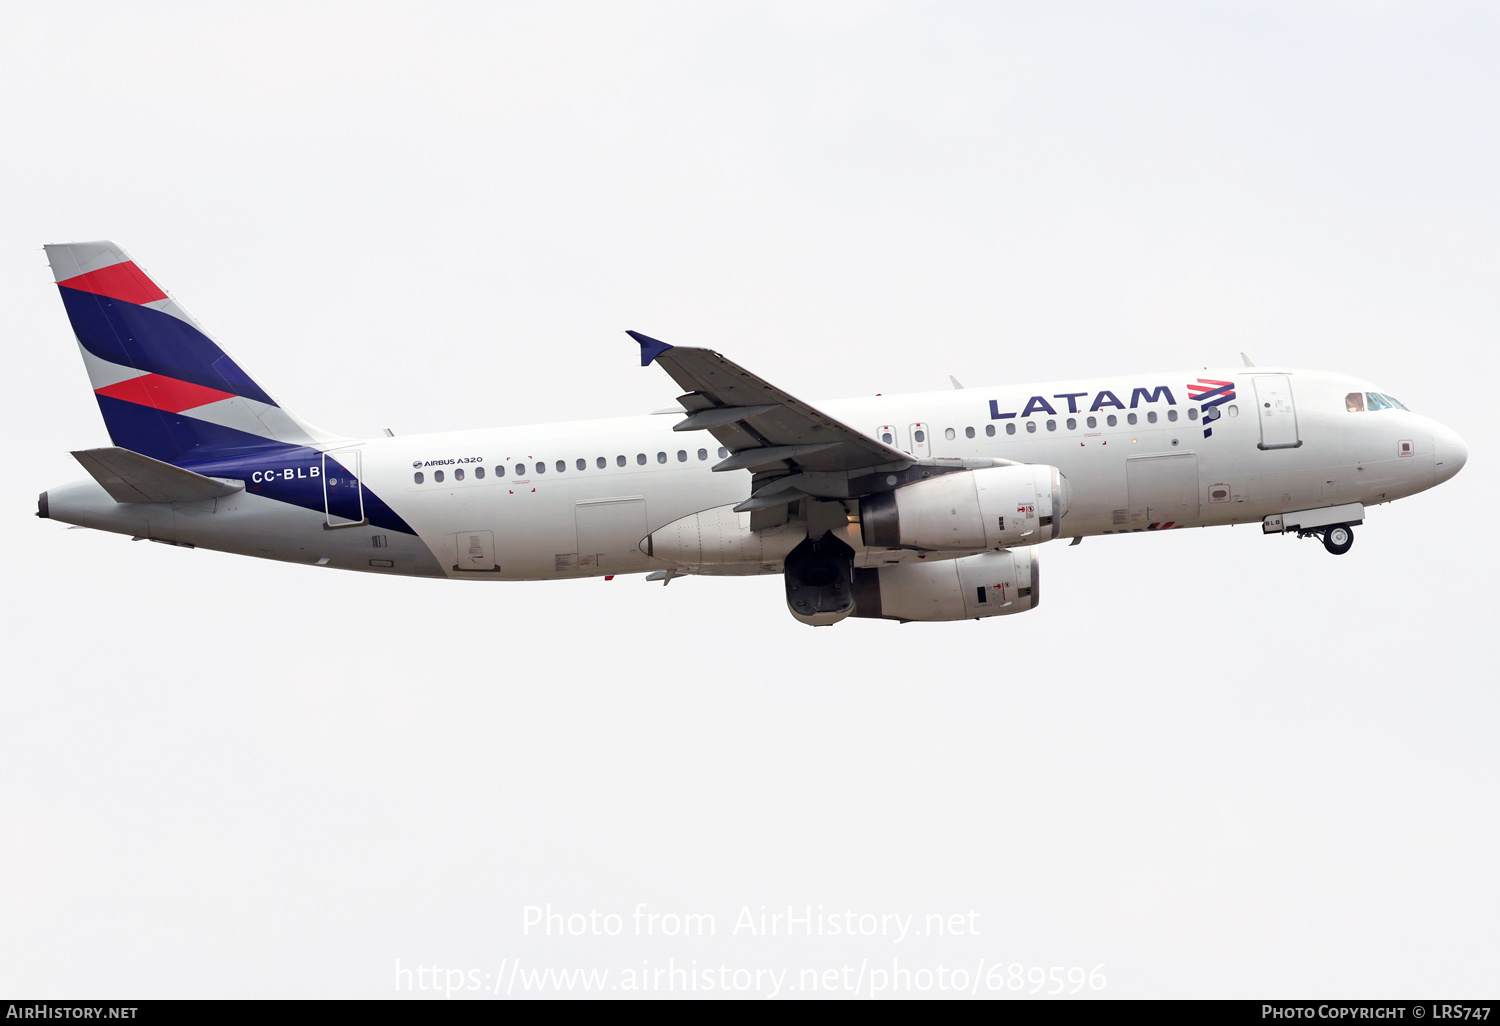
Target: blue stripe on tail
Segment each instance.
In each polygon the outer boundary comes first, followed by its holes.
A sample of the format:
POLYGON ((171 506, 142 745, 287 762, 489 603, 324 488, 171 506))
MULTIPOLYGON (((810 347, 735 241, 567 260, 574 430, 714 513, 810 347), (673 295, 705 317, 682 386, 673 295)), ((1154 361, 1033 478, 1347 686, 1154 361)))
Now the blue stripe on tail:
POLYGON ((110 362, 228 392, 271 405, 277 404, 207 336, 179 318, 157 310, 65 287, 59 287, 64 306, 80 343, 89 353, 110 362))

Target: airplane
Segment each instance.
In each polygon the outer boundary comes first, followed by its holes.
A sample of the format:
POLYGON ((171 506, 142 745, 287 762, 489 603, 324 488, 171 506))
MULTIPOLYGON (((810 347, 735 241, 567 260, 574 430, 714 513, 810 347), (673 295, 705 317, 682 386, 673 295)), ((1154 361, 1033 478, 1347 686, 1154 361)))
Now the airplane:
POLYGON ((88 478, 40 493, 38 517, 157 542, 362 572, 479 581, 537 581, 643 573, 665 583, 684 576, 783 574, 788 610, 801 623, 823 627, 853 616, 910 622, 979 619, 1034 610, 1040 601, 1039 545, 1048 541, 1260 522, 1263 533, 1319 538, 1329 553, 1347 554, 1367 508, 1433 488, 1463 468, 1468 451, 1456 432, 1407 408, 1377 385, 1341 374, 1244 364, 1233 368, 978 388, 805 403, 710 349, 671 345, 631 330, 644 366, 660 366, 684 393, 671 408, 642 416, 408 436, 348 437, 317 429, 286 409, 119 247, 109 241, 44 247, 113 445, 73 452, 88 478))

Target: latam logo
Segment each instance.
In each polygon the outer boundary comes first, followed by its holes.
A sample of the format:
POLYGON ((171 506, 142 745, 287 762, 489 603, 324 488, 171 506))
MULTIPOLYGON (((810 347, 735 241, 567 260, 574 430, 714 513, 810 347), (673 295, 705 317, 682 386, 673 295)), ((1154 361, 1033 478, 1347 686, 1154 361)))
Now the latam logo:
MULTIPOLYGON (((1177 405, 1169 386, 1159 385, 1152 388, 1135 387, 1130 397, 1128 409, 1136 409, 1141 402, 1150 403, 1164 401, 1170 405, 1177 405)), ((1124 410, 1128 408, 1115 393, 1109 390, 1095 392, 1087 412, 1094 413, 1109 408, 1124 410)), ((1057 410, 1044 396, 1031 396, 1019 415, 1024 418, 1040 413, 1056 416, 1057 410)), ((1065 400, 1069 414, 1082 412, 1080 400, 1086 400, 1091 392, 1055 394, 1049 398, 1065 400)), ((1000 412, 998 400, 989 400, 991 420, 1016 418, 1018 414, 1014 412, 1000 412)))
POLYGON ((1221 415, 1217 407, 1236 398, 1233 382, 1210 379, 1197 379, 1196 383, 1187 384, 1190 400, 1201 403, 1202 413, 1203 435, 1205 439, 1212 436, 1212 425, 1221 415))

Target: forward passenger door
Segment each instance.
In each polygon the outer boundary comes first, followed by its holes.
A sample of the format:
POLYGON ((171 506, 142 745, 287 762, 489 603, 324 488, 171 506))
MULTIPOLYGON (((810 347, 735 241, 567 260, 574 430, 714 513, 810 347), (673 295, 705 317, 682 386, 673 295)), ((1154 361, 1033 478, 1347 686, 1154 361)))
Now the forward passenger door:
POLYGON ((1289 375, 1260 375, 1253 378, 1261 433, 1260 449, 1264 450, 1297 447, 1301 444, 1289 375))

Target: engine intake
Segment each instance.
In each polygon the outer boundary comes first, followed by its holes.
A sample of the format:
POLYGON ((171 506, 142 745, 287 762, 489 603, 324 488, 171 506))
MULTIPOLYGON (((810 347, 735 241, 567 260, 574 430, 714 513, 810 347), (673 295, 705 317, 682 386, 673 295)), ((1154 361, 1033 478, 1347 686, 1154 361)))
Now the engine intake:
POLYGON ((860 508, 862 539, 867 546, 912 548, 939 551, 977 550, 1032 545, 1059 537, 1069 498, 1067 481, 1055 466, 1027 465, 985 468, 947 474, 862 498, 860 508))

